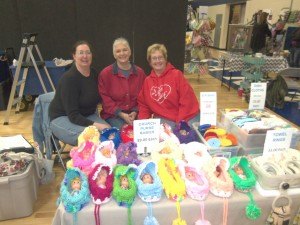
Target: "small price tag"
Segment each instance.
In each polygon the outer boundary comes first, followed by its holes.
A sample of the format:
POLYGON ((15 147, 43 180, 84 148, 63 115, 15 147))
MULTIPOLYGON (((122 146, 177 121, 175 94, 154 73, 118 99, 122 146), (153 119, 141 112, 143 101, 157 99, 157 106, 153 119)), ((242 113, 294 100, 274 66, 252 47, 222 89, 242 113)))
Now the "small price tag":
POLYGON ((263 155, 273 154, 274 153, 284 151, 290 148, 291 141, 292 137, 292 132, 291 130, 283 129, 281 130, 271 130, 267 131, 266 137, 264 145, 263 155))
POLYGON ((251 83, 250 98, 249 107, 250 111, 252 109, 264 109, 265 105, 266 93, 266 87, 267 89, 266 83, 251 83))
POLYGON ((134 131, 134 140, 137 144, 137 154, 144 153, 145 146, 147 148, 147 152, 150 153, 153 146, 159 143, 160 120, 161 119, 146 119, 144 120, 134 120, 134 125, 133 123, 134 131))
POLYGON ((200 92, 200 125, 207 124, 216 125, 217 117, 217 96, 216 92, 200 92))

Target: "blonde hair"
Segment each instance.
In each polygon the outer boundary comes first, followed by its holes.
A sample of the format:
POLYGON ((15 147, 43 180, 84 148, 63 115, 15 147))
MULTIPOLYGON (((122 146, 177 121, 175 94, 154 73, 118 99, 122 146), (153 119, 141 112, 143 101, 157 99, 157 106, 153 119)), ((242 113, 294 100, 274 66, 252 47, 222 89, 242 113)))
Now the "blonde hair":
POLYGON ((166 61, 167 59, 167 50, 165 46, 166 45, 155 43, 148 47, 147 52, 147 59, 149 63, 151 60, 151 54, 155 52, 156 51, 160 51, 163 55, 166 61))
POLYGON ((128 47, 129 50, 131 51, 131 50, 128 40, 122 37, 115 39, 113 43, 113 52, 115 51, 116 45, 120 44, 124 44, 127 48, 128 47))

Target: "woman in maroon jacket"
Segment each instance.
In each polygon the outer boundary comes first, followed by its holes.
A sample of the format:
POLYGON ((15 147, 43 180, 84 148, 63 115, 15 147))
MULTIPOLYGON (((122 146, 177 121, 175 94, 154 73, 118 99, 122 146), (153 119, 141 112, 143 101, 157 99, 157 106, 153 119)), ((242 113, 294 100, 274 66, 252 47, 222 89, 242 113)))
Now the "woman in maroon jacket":
POLYGON ((98 77, 98 90, 102 99, 102 106, 101 117, 113 127, 121 128, 125 124, 132 124, 135 118, 136 119, 138 111, 137 104, 137 97, 146 76, 143 70, 139 67, 130 62, 131 50, 128 41, 123 38, 117 38, 113 44, 113 54, 116 62, 108 66, 101 71, 98 77))

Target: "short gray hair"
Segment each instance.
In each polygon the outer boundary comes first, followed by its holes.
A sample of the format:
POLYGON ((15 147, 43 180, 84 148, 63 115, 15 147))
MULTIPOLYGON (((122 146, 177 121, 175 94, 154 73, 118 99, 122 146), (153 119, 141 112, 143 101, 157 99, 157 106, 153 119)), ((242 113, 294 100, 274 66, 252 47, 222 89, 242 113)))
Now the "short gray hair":
POLYGON ((131 50, 128 40, 122 37, 118 37, 120 38, 115 39, 113 43, 113 52, 114 52, 116 45, 121 44, 123 44, 128 47, 130 51, 131 51, 131 50))

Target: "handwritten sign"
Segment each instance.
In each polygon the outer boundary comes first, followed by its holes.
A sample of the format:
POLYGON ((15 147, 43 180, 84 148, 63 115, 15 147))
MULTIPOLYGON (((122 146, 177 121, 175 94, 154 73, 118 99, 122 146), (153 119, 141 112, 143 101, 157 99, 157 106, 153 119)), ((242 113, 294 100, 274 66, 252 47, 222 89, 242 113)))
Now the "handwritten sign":
POLYGON ((216 92, 200 92, 200 125, 207 124, 216 125, 217 117, 217 96, 216 92))
POLYGON ((144 120, 135 120, 133 125, 134 129, 134 140, 137 144, 137 154, 144 153, 145 147, 147 148, 147 152, 150 153, 153 146, 159 143, 160 120, 161 119, 146 119, 144 120))
POLYGON ((292 135, 292 131, 287 129, 282 129, 280 130, 271 130, 267 131, 266 137, 264 145, 263 155, 273 154, 274 153, 284 151, 288 149, 289 149, 291 143, 292 135))
POLYGON ((266 93, 267 86, 266 83, 251 83, 251 87, 249 107, 250 111, 252 109, 264 109, 265 105, 266 93))

